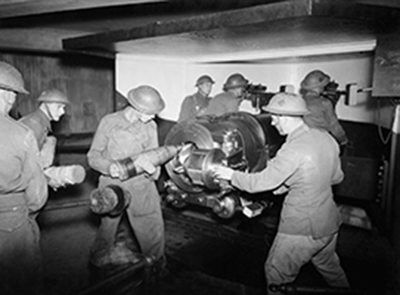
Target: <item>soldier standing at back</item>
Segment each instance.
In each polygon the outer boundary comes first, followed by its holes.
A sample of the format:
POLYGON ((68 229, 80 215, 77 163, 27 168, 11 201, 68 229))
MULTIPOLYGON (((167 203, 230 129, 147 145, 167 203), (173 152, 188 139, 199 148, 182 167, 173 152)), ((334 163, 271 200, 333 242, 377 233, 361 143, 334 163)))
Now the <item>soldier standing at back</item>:
POLYGON ((304 120, 308 126, 315 128, 320 128, 328 131, 337 141, 342 148, 346 144, 348 140, 345 132, 338 120, 338 118, 334 108, 335 104, 328 98, 323 95, 325 88, 330 82, 330 76, 319 70, 314 70, 307 74, 301 83, 301 87, 300 91, 306 103, 310 113, 304 116, 304 120))
POLYGON ((9 112, 15 101, 18 93, 27 94, 22 77, 18 70, 6 62, 0 62, 0 163, 0 290, 0 294, 42 294, 40 290, 41 286, 42 268, 39 241, 40 235, 39 228, 33 215, 44 206, 48 196, 47 183, 39 161, 37 144, 32 131, 28 128, 10 117, 9 112))
POLYGON ((65 107, 70 103, 66 95, 57 89, 50 89, 43 91, 37 100, 40 104, 37 110, 21 118, 20 122, 27 126, 33 131, 39 147, 40 156, 42 167, 48 179, 48 184, 55 190, 65 186, 79 183, 84 180, 86 173, 84 169, 81 165, 75 165, 53 166, 57 141, 56 137, 48 134, 51 132, 51 122, 58 122, 65 113, 65 107))
POLYGON ((198 117, 203 115, 208 105, 211 98, 209 95, 211 94, 213 84, 215 83, 210 76, 206 75, 201 75, 197 80, 195 86, 199 89, 195 94, 187 96, 182 103, 179 117, 178 122, 189 120, 193 120, 198 117))
POLYGON ((228 77, 226 82, 223 87, 223 92, 215 96, 210 102, 206 110, 205 115, 211 115, 220 116, 226 113, 235 112, 239 112, 239 106, 242 101, 245 87, 248 85, 248 80, 244 78, 244 76, 238 73, 235 73, 228 77))
POLYGON ((50 89, 42 92, 36 101, 40 103, 37 110, 21 118, 19 121, 29 127, 34 133, 40 151, 43 168, 49 167, 53 162, 56 142, 56 138, 48 135, 51 133, 51 122, 53 121, 58 122, 65 113, 65 106, 70 103, 65 94, 56 89, 50 89))

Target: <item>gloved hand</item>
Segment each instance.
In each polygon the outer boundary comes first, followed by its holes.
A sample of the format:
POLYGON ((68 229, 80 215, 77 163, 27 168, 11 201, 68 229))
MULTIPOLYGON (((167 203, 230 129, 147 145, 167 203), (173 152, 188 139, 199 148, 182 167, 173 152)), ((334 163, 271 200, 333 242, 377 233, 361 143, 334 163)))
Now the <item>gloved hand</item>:
POLYGON ((120 166, 116 163, 112 163, 109 167, 109 173, 112 178, 119 178, 121 179, 123 172, 121 170, 120 166))
POLYGON ((48 184, 54 191, 58 191, 56 190, 61 187, 65 187, 67 184, 65 182, 60 179, 54 178, 49 176, 45 174, 48 184))
POLYGON ((218 178, 216 179, 231 180, 234 170, 230 168, 219 165, 214 167, 212 173, 213 177, 218 178))
POLYGON ((137 171, 143 171, 148 174, 151 175, 156 172, 156 168, 150 161, 146 155, 142 155, 142 154, 136 158, 134 162, 134 166, 135 166, 137 171))
POLYGON ((44 172, 48 180, 48 185, 55 189, 55 190, 61 187, 64 187, 68 185, 78 184, 84 181, 86 174, 85 169, 80 165, 68 165, 64 166, 52 166, 45 169, 44 172))
POLYGON ((227 192, 233 190, 233 188, 231 184, 230 184, 228 180, 224 180, 222 178, 219 182, 219 185, 221 189, 222 190, 226 193, 227 192))

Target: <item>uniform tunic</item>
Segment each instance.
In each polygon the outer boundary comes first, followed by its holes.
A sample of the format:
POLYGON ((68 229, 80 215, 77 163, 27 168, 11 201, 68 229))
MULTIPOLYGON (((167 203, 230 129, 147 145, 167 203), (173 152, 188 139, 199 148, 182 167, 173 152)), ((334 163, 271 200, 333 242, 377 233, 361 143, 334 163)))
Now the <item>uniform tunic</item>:
POLYGON ((310 111, 310 114, 306 115, 304 119, 307 125, 314 128, 319 128, 323 129, 327 131, 342 145, 347 143, 347 138, 344 130, 339 122, 332 103, 329 99, 319 95, 315 93, 309 93, 303 96, 304 100, 306 101, 307 107, 310 111))
POLYGON ((47 135, 51 132, 51 123, 49 117, 39 108, 34 112, 22 117, 19 121, 30 128, 33 132, 37 142, 39 148, 42 167, 46 168, 52 165, 54 160, 55 155, 56 137, 47 135))
POLYGON ((47 136, 51 130, 51 125, 49 117, 48 117, 40 108, 35 111, 21 118, 20 121, 22 123, 29 127, 32 130, 37 141, 38 142, 39 150, 41 150, 46 140, 47 136))
MULTIPOLYGON (((113 184, 123 187, 131 193, 132 199, 127 209, 128 218, 138 241, 141 251, 144 255, 159 258, 163 257, 164 253, 164 226, 161 211, 160 198, 153 178, 148 177, 143 174, 134 177, 123 181, 111 178, 108 171, 110 164, 117 160, 120 160, 137 155, 144 151, 158 147, 157 127, 154 121, 144 123, 138 120, 131 122, 127 121, 123 110, 105 116, 101 121, 96 132, 90 149, 88 153, 88 161, 90 166, 102 174, 99 180, 99 187, 104 187, 108 185, 113 184)), ((102 225, 100 229, 92 251, 106 247, 111 247, 115 242, 115 237, 120 217, 112 217, 104 216, 102 219, 102 225)))
POLYGON ((237 112, 239 111, 239 107, 241 100, 236 97, 236 96, 229 92, 222 92, 211 99, 207 108, 205 112, 205 115, 211 115, 220 116, 227 113, 233 112, 237 112))
POLYGON ((313 258, 318 252, 320 256, 318 261, 311 260, 329 284, 345 287, 348 283, 335 252, 336 237, 341 221, 339 212, 333 198, 331 186, 342 181, 344 175, 341 169, 338 146, 334 139, 325 131, 318 129, 310 128, 305 123, 287 136, 286 141, 273 159, 269 161, 267 167, 261 172, 250 174, 235 171, 232 176, 232 185, 248 192, 257 192, 271 190, 284 191, 288 192, 283 204, 278 229, 278 233, 271 248, 265 267, 267 282, 276 284, 292 282, 295 278, 301 266, 313 258), (324 272, 327 267, 331 273, 324 272))
POLYGON ((197 119, 195 118, 204 115, 204 113, 208 105, 211 98, 206 96, 205 96, 199 92, 198 92, 194 94, 186 97, 185 98, 182 103, 180 113, 178 120, 178 122, 182 122, 183 121, 197 119))
POLYGON ((39 283, 41 274, 41 257, 39 245, 39 229, 34 217, 30 214, 36 212, 45 204, 48 194, 46 180, 39 162, 37 144, 31 130, 6 115, 0 114, 0 237, 0 294, 38 294, 39 283))

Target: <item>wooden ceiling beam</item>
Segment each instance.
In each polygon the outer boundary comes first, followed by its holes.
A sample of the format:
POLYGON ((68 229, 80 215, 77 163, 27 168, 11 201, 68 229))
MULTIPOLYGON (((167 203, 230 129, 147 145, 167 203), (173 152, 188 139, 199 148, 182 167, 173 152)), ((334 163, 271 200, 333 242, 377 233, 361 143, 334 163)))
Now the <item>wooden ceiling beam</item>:
POLYGON ((24 1, 8 1, 4 4, 5 1, 0 1, 0 18, 6 18, 28 16, 49 13, 61 12, 88 9, 110 7, 115 6, 130 5, 150 3, 157 3, 168 2, 168 0, 92 0, 26 0, 24 1))

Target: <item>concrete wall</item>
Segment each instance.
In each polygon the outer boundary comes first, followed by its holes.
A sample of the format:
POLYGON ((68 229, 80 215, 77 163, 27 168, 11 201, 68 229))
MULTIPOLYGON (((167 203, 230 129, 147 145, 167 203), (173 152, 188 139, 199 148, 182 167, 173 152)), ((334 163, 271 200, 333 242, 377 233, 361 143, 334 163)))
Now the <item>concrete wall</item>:
MULTIPOLYGON (((213 90, 212 95, 219 93, 228 76, 236 72, 241 73, 254 84, 262 84, 268 87, 268 91, 276 92, 282 84, 292 84, 297 92, 300 82, 307 73, 314 69, 320 69, 328 73, 339 85, 339 89, 344 90, 347 83, 357 83, 360 88, 372 87, 373 59, 373 52, 367 53, 355 53, 336 55, 326 55, 318 57, 287 58, 274 60, 268 59, 249 62, 231 63, 189 63, 155 57, 151 58, 131 55, 117 55, 116 62, 116 86, 118 91, 125 95, 132 88, 142 84, 153 85, 161 92, 167 103, 167 107, 160 115, 163 119, 176 120, 178 116, 181 102, 185 96, 196 91, 194 84, 197 78, 203 74, 210 74, 216 81, 213 90)), ((354 122, 377 123, 390 128, 392 108, 381 107, 377 100, 371 97, 370 92, 358 93, 358 104, 354 106, 346 106, 342 98, 337 105, 337 112, 340 119, 354 122)), ((242 104, 243 109, 247 109, 248 105, 242 104)))

